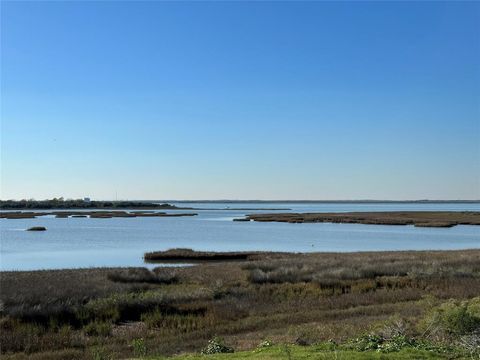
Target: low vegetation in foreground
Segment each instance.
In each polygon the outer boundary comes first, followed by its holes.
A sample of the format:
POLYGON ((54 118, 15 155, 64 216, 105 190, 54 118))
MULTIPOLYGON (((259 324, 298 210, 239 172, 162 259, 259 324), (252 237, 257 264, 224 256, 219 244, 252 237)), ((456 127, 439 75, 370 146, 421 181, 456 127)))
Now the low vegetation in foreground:
POLYGON ((480 359, 480 250, 458 251, 341 253, 286 254, 256 254, 254 258, 232 261, 206 261, 190 267, 124 268, 18 272, 3 272, 0 279, 1 291, 0 348, 3 359, 107 359, 138 358, 160 359, 176 355, 181 359, 209 358, 214 359, 238 359, 242 358, 277 359, 480 359))
POLYGON ((248 215, 243 219, 234 219, 237 221, 250 221, 300 223, 320 223, 324 222, 335 223, 353 223, 366 224, 389 225, 413 225, 417 227, 450 227, 458 225, 480 225, 480 212, 465 211, 461 212, 451 211, 404 211, 400 212, 358 212, 336 213, 286 213, 256 214, 248 215))
MULTIPOLYGON (((385 360, 389 359, 398 360, 447 359, 453 359, 452 354, 433 352, 430 350, 424 350, 412 348, 401 349, 395 352, 385 353, 371 350, 365 351, 359 351, 336 345, 329 343, 325 343, 309 346, 302 346, 289 344, 277 345, 272 345, 268 347, 262 346, 263 342, 254 350, 231 353, 216 354, 206 357, 202 354, 194 354, 172 357, 168 358, 164 357, 151 357, 150 359, 164 360, 164 359, 187 360, 199 359, 218 360, 229 360, 248 359, 277 360, 281 359, 288 360, 301 360, 305 359, 314 360, 385 360)), ((458 360, 462 355, 454 355, 458 360)))

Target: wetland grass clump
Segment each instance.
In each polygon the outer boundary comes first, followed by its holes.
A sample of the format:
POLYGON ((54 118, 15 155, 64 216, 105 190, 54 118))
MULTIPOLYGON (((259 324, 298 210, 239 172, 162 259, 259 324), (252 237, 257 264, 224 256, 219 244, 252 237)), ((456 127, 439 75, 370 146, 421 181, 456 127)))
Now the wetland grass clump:
POLYGON ((107 274, 107 278, 112 281, 116 282, 127 283, 144 283, 167 284, 172 284, 178 282, 178 277, 174 273, 170 272, 161 271, 153 272, 146 268, 130 268, 126 269, 115 270, 107 274))
POLYGON ((191 249, 181 248, 171 249, 165 251, 151 252, 145 253, 144 259, 148 261, 218 261, 247 260, 251 259, 261 253, 257 252, 219 252, 197 251, 191 249))
POLYGON ((106 337, 110 335, 112 330, 112 325, 108 322, 103 322, 93 321, 84 326, 83 329, 84 333, 89 336, 93 336, 106 337))

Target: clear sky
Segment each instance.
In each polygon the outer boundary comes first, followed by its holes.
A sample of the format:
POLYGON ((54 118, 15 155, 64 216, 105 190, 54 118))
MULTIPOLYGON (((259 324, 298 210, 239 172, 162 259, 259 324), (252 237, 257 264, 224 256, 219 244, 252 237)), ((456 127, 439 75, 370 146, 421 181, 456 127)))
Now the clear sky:
POLYGON ((276 2, 13 2, 1 1, 1 117, 1 198, 89 197, 105 199, 151 199, 480 199, 480 2, 276 2))

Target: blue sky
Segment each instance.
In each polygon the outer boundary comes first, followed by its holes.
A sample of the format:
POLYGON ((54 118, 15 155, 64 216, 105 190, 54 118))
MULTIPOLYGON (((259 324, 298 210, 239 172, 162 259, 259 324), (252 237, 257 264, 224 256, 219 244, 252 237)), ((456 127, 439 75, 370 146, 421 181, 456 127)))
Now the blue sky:
POLYGON ((1 198, 89 197, 104 199, 152 199, 479 199, 480 191, 480 3, 470 2, 181 2, 1 2, 1 75, 2 125, 1 198))

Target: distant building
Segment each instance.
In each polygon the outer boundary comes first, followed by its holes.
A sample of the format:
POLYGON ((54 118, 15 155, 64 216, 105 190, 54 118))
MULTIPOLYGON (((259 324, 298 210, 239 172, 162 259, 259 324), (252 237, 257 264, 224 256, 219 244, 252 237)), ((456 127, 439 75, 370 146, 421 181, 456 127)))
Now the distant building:
POLYGON ((89 202, 92 200, 88 197, 84 197, 83 201, 85 202, 89 202))

